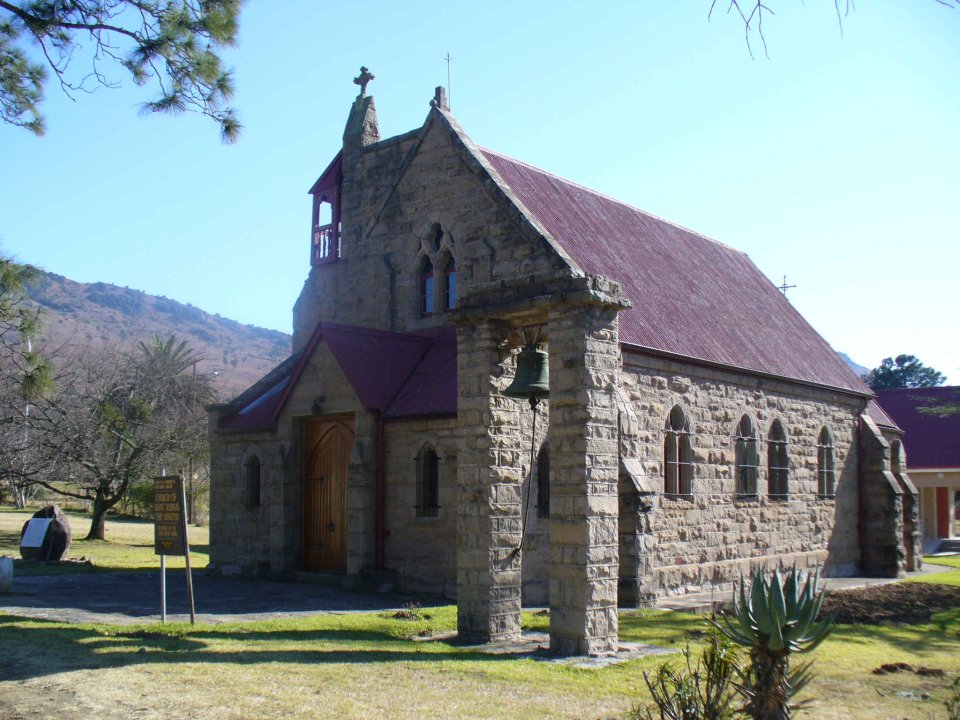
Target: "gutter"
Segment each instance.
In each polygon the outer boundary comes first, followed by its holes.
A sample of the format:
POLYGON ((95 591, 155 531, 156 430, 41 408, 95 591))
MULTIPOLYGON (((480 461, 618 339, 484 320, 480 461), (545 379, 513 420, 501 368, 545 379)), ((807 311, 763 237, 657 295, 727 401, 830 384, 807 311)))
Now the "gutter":
POLYGON ((376 415, 377 468, 376 475, 376 493, 377 497, 376 514, 376 535, 377 539, 376 558, 376 570, 383 571, 385 564, 385 544, 386 538, 385 515, 385 460, 384 437, 384 420, 379 411, 376 415))
POLYGON ((857 441, 857 468, 858 490, 858 542, 860 549, 860 571, 864 573, 865 547, 864 541, 865 535, 864 523, 865 519, 864 486, 863 449, 863 413, 858 416, 857 430, 858 428, 857 441))

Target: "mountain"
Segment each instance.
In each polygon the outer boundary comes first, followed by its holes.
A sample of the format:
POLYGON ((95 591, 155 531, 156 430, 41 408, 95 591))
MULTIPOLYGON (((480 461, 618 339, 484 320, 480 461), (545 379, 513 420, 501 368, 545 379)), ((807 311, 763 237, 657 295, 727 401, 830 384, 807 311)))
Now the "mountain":
POLYGON ((870 369, 859 364, 852 360, 846 353, 838 352, 838 354, 843 361, 860 377, 870 372, 870 369))
POLYGON ((185 341, 203 359, 197 364, 198 370, 215 373, 215 385, 222 400, 229 399, 256 381, 290 354, 291 336, 284 333, 243 324, 167 298, 105 283, 79 283, 57 274, 40 271, 39 280, 29 291, 31 299, 41 310, 43 327, 42 347, 53 357, 78 347, 93 348, 128 348, 155 335, 163 337, 174 335, 185 341))

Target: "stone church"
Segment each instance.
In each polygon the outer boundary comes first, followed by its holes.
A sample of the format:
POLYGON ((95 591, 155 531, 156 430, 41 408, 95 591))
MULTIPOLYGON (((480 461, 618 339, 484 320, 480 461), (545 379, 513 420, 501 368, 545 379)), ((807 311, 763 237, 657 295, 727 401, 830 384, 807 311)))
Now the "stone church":
POLYGON ((661 596, 726 586, 754 568, 788 564, 836 575, 897 575, 920 566, 916 490, 892 451, 900 431, 875 403, 871 392, 743 252, 475 143, 452 117, 443 88, 438 88, 423 126, 396 137, 382 139, 364 68, 339 151, 309 190, 312 200, 309 273, 295 307, 292 355, 229 404, 211 407, 211 562, 218 571, 280 576, 302 573, 340 574, 345 583, 391 582, 400 588, 457 599, 459 636, 468 642, 507 639, 519 634, 521 604, 549 606, 551 648, 561 654, 601 654, 617 648, 617 606, 646 606, 661 596), (531 368, 539 388, 531 400, 505 392, 531 368))

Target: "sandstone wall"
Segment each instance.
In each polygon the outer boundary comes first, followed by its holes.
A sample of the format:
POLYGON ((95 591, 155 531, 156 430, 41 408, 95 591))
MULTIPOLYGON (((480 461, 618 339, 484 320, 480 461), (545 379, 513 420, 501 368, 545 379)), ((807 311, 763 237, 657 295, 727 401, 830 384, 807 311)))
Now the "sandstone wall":
POLYGON ((638 461, 647 482, 660 491, 644 499, 652 508, 634 519, 635 534, 621 537, 622 561, 639 564, 638 583, 652 596, 697 591, 728 583, 758 565, 796 564, 802 568, 824 566, 830 574, 853 574, 859 561, 856 431, 862 400, 837 393, 658 359, 630 352, 624 354, 622 393, 630 407, 622 416, 622 452, 638 461), (693 495, 690 499, 663 497, 663 432, 670 409, 678 403, 691 422, 693 459, 693 495), (743 413, 751 416, 760 438, 758 497, 739 497, 735 491, 734 466, 735 429, 743 413), (783 501, 767 497, 766 435, 774 418, 782 422, 789 440, 789 497, 783 501), (817 493, 817 440, 822 426, 829 427, 834 443, 836 497, 820 497, 817 493))
POLYGON ((271 556, 270 535, 273 520, 279 516, 281 507, 278 495, 271 489, 283 475, 283 468, 272 431, 240 434, 211 434, 210 547, 210 563, 227 571, 265 574, 269 572, 271 556), (251 455, 259 457, 261 464, 261 500, 258 506, 248 507, 246 479, 244 469, 251 455))
POLYGON ((562 263, 540 238, 531 238, 516 219, 516 212, 494 200, 470 166, 461 140, 433 114, 422 130, 361 149, 352 165, 345 156, 342 209, 342 254, 340 260, 312 268, 294 311, 294 349, 301 348, 319 320, 403 332, 452 323, 451 317, 441 311, 422 318, 419 305, 419 263, 425 255, 433 260, 438 286, 445 261, 451 254, 456 260, 459 297, 469 293, 473 285, 503 278, 514 278, 552 270, 562 263), (437 224, 445 231, 445 241, 438 247, 433 242, 437 224), (411 148, 416 148, 415 155, 407 161, 411 148))

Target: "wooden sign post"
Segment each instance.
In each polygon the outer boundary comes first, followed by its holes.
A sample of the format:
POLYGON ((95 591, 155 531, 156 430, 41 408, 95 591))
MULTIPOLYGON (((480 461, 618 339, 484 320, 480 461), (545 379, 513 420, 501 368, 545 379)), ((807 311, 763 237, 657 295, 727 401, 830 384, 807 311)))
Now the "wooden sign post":
POLYGON ((167 555, 183 555, 185 560, 191 624, 195 624, 195 609, 186 515, 185 487, 182 476, 163 476, 154 478, 155 534, 155 553, 161 556, 161 622, 166 622, 166 564, 165 560, 167 555))

